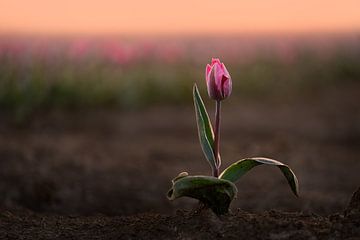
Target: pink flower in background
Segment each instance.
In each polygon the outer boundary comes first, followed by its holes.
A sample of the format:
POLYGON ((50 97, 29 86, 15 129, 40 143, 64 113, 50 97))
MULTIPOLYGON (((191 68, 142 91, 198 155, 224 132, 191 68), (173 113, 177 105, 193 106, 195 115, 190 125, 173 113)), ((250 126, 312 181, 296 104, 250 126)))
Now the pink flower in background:
POLYGON ((0 41, 0 56, 1 58, 4 54, 5 56, 5 51, 6 51, 5 47, 2 41, 0 41))
POLYGON ((286 64, 293 64, 296 59, 296 50, 294 46, 288 43, 284 42, 280 42, 276 48, 276 54, 280 61, 281 61, 286 64))
POLYGON ((113 62, 117 64, 126 64, 132 62, 136 59, 136 53, 132 47, 121 43, 108 43, 104 45, 104 50, 105 58, 109 59, 113 62))
POLYGON ((154 56, 156 52, 156 45, 153 43, 149 41, 145 41, 145 42, 138 43, 136 49, 135 49, 137 54, 137 58, 143 60, 149 59, 153 59, 154 56))
POLYGON ((206 80, 208 93, 210 97, 211 98, 217 101, 220 101, 226 98, 231 94, 232 88, 232 81, 229 73, 226 68, 224 64, 220 62, 220 60, 216 58, 213 58, 211 64, 207 64, 206 69, 206 80))
POLYGON ((18 41, 10 42, 12 41, 4 41, 4 42, 0 44, 0 46, 2 54, 12 58, 14 60, 19 60, 25 55, 29 52, 28 51, 29 46, 24 46, 26 45, 18 41))
POLYGON ((91 47, 89 43, 87 41, 81 40, 76 40, 78 41, 74 41, 70 46, 68 52, 68 56, 73 59, 80 59, 86 56, 88 53, 91 47))
POLYGON ((180 45, 175 43, 176 44, 172 44, 160 45, 158 50, 159 60, 168 63, 174 63, 178 62, 182 58, 184 50, 182 49, 180 45))

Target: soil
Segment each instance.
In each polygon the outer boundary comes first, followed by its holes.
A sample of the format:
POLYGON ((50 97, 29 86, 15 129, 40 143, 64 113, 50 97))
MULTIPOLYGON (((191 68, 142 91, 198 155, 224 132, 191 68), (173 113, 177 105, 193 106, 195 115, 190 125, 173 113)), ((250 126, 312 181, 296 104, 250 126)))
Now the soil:
MULTIPOLYGON (((171 184, 171 179, 184 170, 192 174, 210 175, 210 169, 202 154, 197 137, 193 107, 153 107, 139 112, 108 110, 40 113, 24 124, 18 125, 5 115, 0 116, 0 239, 240 239, 360 239, 359 192, 350 200, 351 195, 360 185, 359 171, 360 167, 360 107, 358 103, 360 86, 345 86, 295 100, 288 101, 273 99, 265 101, 236 100, 223 103, 222 153, 223 167, 243 157, 260 156, 274 158, 290 165, 298 177, 300 185, 300 198, 294 197, 279 170, 266 166, 257 167, 245 176, 237 185, 239 192, 229 215, 218 217, 206 210, 195 210, 198 203, 191 199, 181 199, 169 202, 165 195, 171 184)), ((211 102, 207 102, 209 110, 211 102)))
POLYGON ((310 213, 292 213, 272 210, 257 214, 249 213, 239 209, 226 215, 218 216, 207 209, 188 211, 178 211, 172 215, 165 215, 153 213, 146 213, 123 217, 112 217, 100 215, 86 217, 82 216, 65 216, 38 214, 28 211, 5 211, 0 214, 0 239, 7 239, 296 239, 360 239, 360 188, 354 194, 348 207, 344 214, 335 214, 325 217, 310 213))

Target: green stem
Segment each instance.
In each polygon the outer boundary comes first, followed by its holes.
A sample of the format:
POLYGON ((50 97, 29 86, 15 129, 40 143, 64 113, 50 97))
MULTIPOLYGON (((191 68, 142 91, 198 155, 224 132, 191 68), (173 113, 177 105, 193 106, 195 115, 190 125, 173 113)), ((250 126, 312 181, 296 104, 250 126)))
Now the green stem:
POLYGON ((219 175, 219 171, 221 163, 220 154, 220 130, 221 112, 221 101, 216 101, 215 120, 214 147, 214 153, 216 161, 216 169, 214 169, 214 174, 213 172, 214 177, 218 177, 219 175))

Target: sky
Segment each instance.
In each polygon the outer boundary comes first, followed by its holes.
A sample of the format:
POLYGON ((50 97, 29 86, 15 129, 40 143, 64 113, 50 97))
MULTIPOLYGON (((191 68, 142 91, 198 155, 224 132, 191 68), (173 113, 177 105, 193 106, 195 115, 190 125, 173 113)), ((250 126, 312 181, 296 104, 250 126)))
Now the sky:
POLYGON ((142 34, 180 34, 187 33, 191 34, 255 32, 317 32, 356 31, 360 30, 360 0, 304 0, 300 1, 290 0, 186 0, 179 1, 165 0, 133 0, 129 1, 115 0, 0 0, 0 33, 43 33, 47 34, 68 33, 84 33, 88 34, 107 33, 142 34))

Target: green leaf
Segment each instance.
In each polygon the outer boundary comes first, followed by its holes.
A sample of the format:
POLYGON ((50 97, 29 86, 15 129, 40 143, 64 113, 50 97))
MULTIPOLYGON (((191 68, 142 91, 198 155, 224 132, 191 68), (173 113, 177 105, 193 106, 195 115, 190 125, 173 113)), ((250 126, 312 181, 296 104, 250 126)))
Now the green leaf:
POLYGON ((213 148, 214 144, 214 135, 210 119, 207 112, 204 104, 197 88, 196 83, 193 88, 193 93, 194 103, 196 115, 198 129, 198 133, 201 146, 204 154, 209 163, 213 170, 216 169, 216 160, 214 154, 213 148))
POLYGON ((227 180, 233 182, 237 181, 250 170, 254 167, 262 164, 271 165, 277 166, 281 171, 287 180, 293 192, 297 196, 299 196, 298 180, 296 176, 292 170, 286 165, 276 160, 260 157, 254 158, 248 158, 240 160, 226 168, 220 175, 219 178, 227 180))
POLYGON ((208 176, 188 176, 187 173, 181 173, 178 177, 173 180, 173 184, 172 188, 168 191, 167 196, 169 200, 173 200, 185 196, 197 199, 199 200, 212 210, 215 213, 219 215, 227 213, 231 202, 237 194, 237 188, 233 183, 229 181, 208 176))

